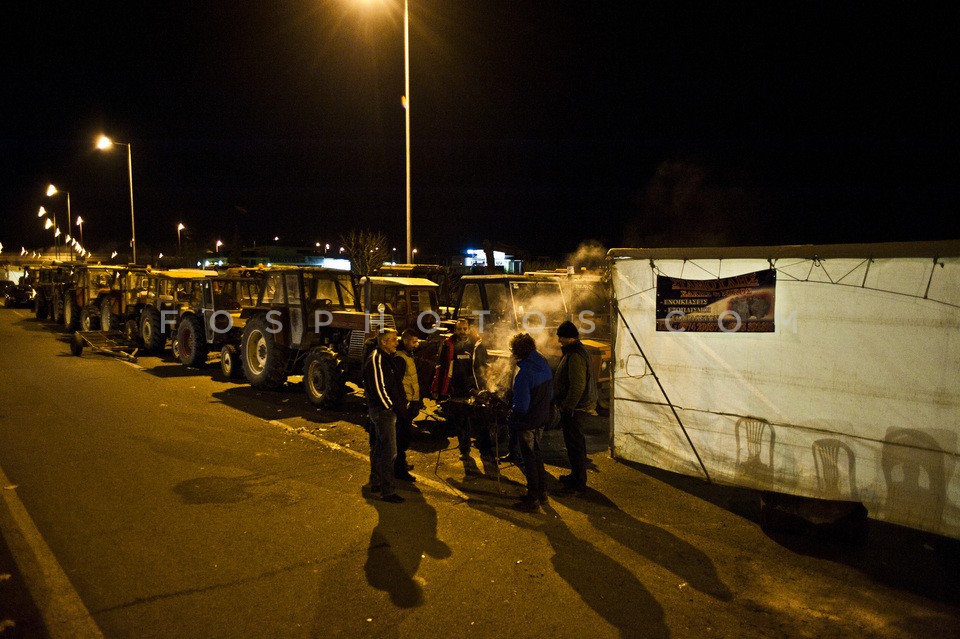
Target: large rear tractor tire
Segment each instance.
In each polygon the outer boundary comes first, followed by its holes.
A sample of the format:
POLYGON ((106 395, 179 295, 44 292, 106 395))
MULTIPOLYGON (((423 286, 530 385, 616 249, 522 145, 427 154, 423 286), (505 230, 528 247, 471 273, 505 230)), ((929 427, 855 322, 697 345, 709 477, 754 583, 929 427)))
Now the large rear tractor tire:
POLYGON ((72 294, 68 294, 64 296, 63 305, 63 323, 66 329, 71 332, 76 331, 80 326, 80 312, 75 303, 72 294))
POLYGON ((81 310, 79 322, 81 331, 91 331, 99 329, 100 322, 99 311, 94 305, 89 305, 81 310))
POLYGON ((150 354, 154 354, 162 352, 166 341, 162 331, 160 313, 157 309, 151 308, 143 310, 140 318, 139 331, 145 353, 150 354))
POLYGON ((34 313, 37 320, 45 320, 49 315, 49 302, 44 297, 37 295, 34 301, 34 313))
POLYGON ((109 297, 105 297, 101 303, 100 312, 100 327, 103 332, 108 332, 114 329, 118 329, 120 328, 118 320, 113 316, 113 300, 109 297))
POLYGON ((181 320, 178 328, 176 342, 176 352, 182 364, 190 368, 200 368, 206 363, 208 348, 201 319, 196 314, 187 314, 181 320))
POLYGON ((347 391, 335 354, 327 348, 316 348, 309 353, 305 359, 304 366, 304 386, 308 399, 312 404, 321 408, 332 408, 339 405, 347 391))
POLYGON ((249 383, 257 389, 266 390, 276 390, 282 387, 286 380, 287 374, 286 369, 289 356, 289 350, 277 342, 275 332, 268 330, 266 317, 261 314, 247 320, 242 337, 241 357, 244 374, 249 383))
POLYGON ((241 361, 239 347, 235 344, 225 344, 221 350, 221 354, 220 365, 222 373, 229 379, 237 379, 243 376, 243 367, 241 361))
POLYGON ((64 307, 63 300, 59 295, 53 294, 51 300, 51 314, 50 316, 53 321, 58 324, 63 324, 64 320, 64 307))

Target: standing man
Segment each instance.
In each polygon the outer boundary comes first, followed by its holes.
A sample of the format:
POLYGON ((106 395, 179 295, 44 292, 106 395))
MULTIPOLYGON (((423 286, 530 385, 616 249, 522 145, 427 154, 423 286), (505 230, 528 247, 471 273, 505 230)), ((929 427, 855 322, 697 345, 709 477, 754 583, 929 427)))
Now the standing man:
POLYGON ((523 465, 522 469, 527 481, 527 494, 513 507, 525 512, 537 512, 540 505, 547 503, 546 475, 541 447, 543 431, 550 418, 553 383, 549 364, 537 350, 533 339, 528 333, 519 333, 511 339, 510 348, 519 368, 513 382, 512 406, 507 420, 512 433, 516 433, 523 465))
MULTIPOLYGON (((481 390, 486 390, 486 375, 488 363, 488 355, 479 335, 471 330, 467 318, 459 318, 455 326, 454 334, 446 340, 441 350, 431 389, 433 396, 438 399, 449 398, 467 398, 481 390)), ((456 428, 461 459, 469 459, 471 445, 471 420, 464 415, 456 414, 453 419, 456 428)), ((493 458, 493 448, 486 425, 480 425, 478 441, 481 456, 493 458)))
POLYGON ((401 342, 397 352, 398 357, 403 360, 405 367, 402 382, 406 400, 406 408, 398 418, 397 423, 397 456, 395 462, 395 478, 406 481, 414 482, 416 478, 409 472, 412 467, 408 465, 406 455, 412 436, 412 425, 421 408, 419 379, 414 354, 419 347, 420 339, 415 330, 408 328, 401 334, 401 342))
POLYGON ((380 491, 382 500, 391 503, 402 503, 405 499, 395 492, 394 464, 397 456, 397 436, 396 427, 398 416, 406 412, 406 398, 402 383, 405 364, 396 354, 399 340, 396 330, 386 327, 378 334, 376 346, 364 364, 363 373, 365 395, 371 424, 374 431, 371 459, 370 491, 380 491))
POLYGON ((557 329, 558 339, 561 345, 562 357, 557 369, 554 381, 554 402, 560 409, 560 423, 572 473, 559 477, 564 486, 561 495, 583 494, 587 487, 586 471, 587 459, 584 432, 588 415, 596 415, 597 391, 596 381, 590 367, 587 353, 579 338, 579 331, 571 321, 564 321, 557 329))

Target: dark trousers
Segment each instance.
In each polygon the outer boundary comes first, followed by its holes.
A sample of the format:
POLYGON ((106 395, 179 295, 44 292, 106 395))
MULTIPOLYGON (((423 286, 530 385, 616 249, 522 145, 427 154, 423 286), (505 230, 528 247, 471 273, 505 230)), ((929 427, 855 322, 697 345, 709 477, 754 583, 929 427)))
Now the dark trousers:
POLYGON ((371 462, 371 472, 370 481, 371 485, 379 484, 382 496, 387 496, 395 493, 394 463, 397 456, 397 434, 396 430, 397 416, 392 410, 374 408, 370 407, 369 415, 372 426, 371 438, 372 442, 370 458, 371 462))
POLYGON ((546 475, 541 447, 543 428, 516 431, 521 457, 523 461, 522 469, 527 481, 527 490, 526 499, 538 499, 546 494, 546 475))
POLYGON ((413 420, 418 412, 418 402, 411 402, 408 407, 403 416, 397 417, 396 428, 396 439, 397 453, 394 466, 394 470, 396 475, 404 475, 409 472, 406 454, 412 438, 412 430, 413 420))
POLYGON ((586 475, 587 457, 586 444, 584 434, 585 421, 588 413, 581 411, 561 412, 560 424, 571 470, 571 478, 570 487, 581 490, 586 489, 587 481, 586 475))

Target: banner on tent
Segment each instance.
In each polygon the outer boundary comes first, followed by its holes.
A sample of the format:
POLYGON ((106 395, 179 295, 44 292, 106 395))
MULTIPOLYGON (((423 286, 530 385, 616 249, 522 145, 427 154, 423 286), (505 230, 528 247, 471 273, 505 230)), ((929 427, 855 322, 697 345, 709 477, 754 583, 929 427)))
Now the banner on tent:
POLYGON ((657 275, 656 331, 671 332, 775 332, 774 318, 776 275, 774 268, 730 277, 705 280, 683 279, 657 275))

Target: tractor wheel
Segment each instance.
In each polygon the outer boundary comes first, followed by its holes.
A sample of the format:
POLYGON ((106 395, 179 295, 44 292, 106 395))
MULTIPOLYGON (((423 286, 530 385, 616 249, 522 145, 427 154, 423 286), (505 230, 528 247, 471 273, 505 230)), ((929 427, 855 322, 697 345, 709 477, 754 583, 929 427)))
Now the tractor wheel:
POLYGON ((81 356, 84 348, 84 343, 81 337, 75 333, 70 339, 70 347, 71 353, 75 356, 81 356))
POLYGON ((34 301, 34 309, 35 317, 39 320, 46 320, 49 314, 49 304, 43 297, 38 295, 34 301))
POLYGON ((263 390, 277 390, 285 383, 287 375, 286 369, 290 351, 276 341, 276 331, 267 330, 267 318, 263 315, 257 315, 246 322, 242 338, 241 358, 244 374, 250 384, 256 388, 263 390))
POLYGON ((52 297, 51 312, 51 319, 58 324, 63 324, 64 320, 64 308, 63 299, 55 293, 52 297))
POLYGON ((126 338, 133 343, 139 346, 142 346, 137 320, 132 319, 125 321, 124 328, 124 333, 126 338))
POLYGON ((237 379, 243 375, 243 370, 240 357, 240 352, 238 346, 234 344, 226 344, 221 350, 220 368, 223 373, 228 379, 237 379))
POLYGON ((162 332, 160 312, 156 309, 152 308, 147 308, 142 311, 139 328, 140 337, 143 343, 144 351, 149 354, 159 353, 162 352, 165 345, 165 338, 162 332))
POLYGON ((74 302, 71 294, 65 294, 63 302, 63 323, 67 330, 71 332, 76 331, 80 325, 80 313, 74 302))
POLYGON ((102 331, 107 332, 115 328, 119 328, 116 324, 117 322, 114 317, 112 312, 113 308, 113 300, 109 297, 105 297, 101 303, 100 312, 100 327, 102 331))
POLYGON ((177 331, 176 346, 176 353, 183 365, 192 368, 201 368, 206 362, 208 351, 202 320, 196 314, 187 314, 181 320, 177 331))
POLYGON ((312 404, 321 408, 331 408, 337 406, 343 398, 346 392, 346 387, 339 369, 336 357, 333 352, 325 348, 318 348, 311 351, 307 356, 304 363, 304 386, 308 399, 312 404))
POLYGON ((91 331, 99 329, 100 321, 98 311, 95 306, 89 305, 80 311, 80 330, 85 331, 91 331))

